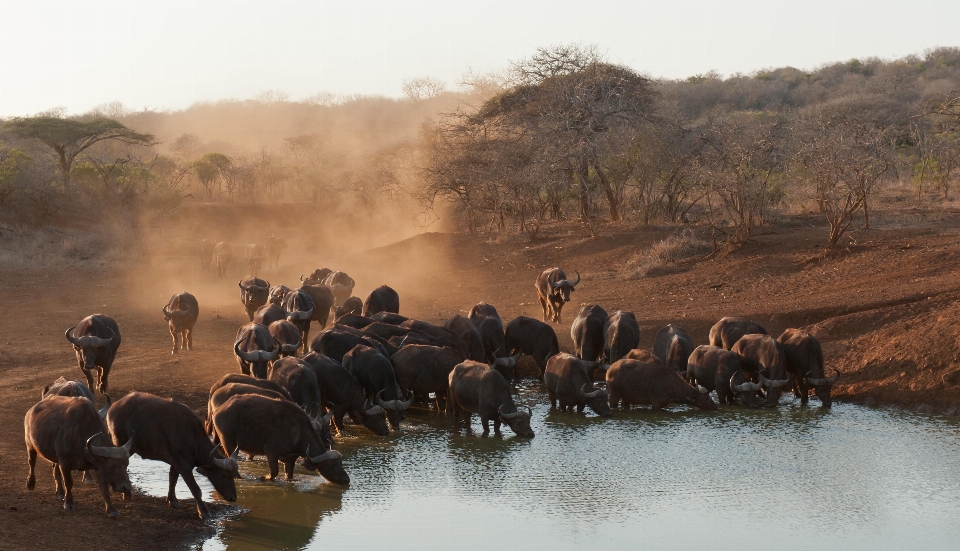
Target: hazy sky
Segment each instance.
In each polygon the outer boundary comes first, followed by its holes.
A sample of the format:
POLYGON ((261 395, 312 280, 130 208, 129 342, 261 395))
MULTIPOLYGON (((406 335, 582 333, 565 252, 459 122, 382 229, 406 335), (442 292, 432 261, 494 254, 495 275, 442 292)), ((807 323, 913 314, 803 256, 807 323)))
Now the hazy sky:
POLYGON ((713 70, 725 75, 787 65, 805 69, 858 56, 899 57, 937 46, 960 46, 960 2, 880 1, 735 2, 722 0, 689 2, 380 1, 370 2, 189 1, 56 2, 0 0, 0 116, 31 114, 59 106, 78 114, 104 102, 119 101, 131 109, 180 109, 198 101, 253 97, 266 90, 279 90, 298 100, 323 90, 339 94, 380 94, 399 97, 403 79, 430 75, 454 85, 465 71, 485 72, 505 67, 509 61, 529 56, 539 46, 575 42, 598 44, 609 58, 655 77, 680 78, 713 70))

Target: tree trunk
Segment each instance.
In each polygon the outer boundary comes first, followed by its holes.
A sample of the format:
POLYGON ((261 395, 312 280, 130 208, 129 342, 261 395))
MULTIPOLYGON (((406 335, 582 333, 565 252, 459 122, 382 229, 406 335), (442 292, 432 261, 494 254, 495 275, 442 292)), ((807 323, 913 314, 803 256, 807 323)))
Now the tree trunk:
POLYGON ((589 217, 590 206, 589 201, 588 176, 589 176, 589 165, 585 159, 581 159, 577 166, 579 181, 580 205, 580 216, 582 220, 587 220, 589 217))
POLYGON ((609 181, 599 166, 594 165, 595 170, 601 183, 602 188, 608 201, 611 222, 620 220, 620 203, 609 181))
POLYGON ((862 201, 862 206, 864 218, 864 223, 863 230, 870 230, 869 223, 869 215, 867 198, 867 194, 864 193, 862 201))

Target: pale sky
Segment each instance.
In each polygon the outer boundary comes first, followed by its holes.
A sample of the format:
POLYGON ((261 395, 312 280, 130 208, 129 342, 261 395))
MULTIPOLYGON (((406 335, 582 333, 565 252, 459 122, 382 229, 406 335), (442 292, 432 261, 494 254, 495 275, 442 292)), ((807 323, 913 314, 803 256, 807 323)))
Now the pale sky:
POLYGON ((540 46, 575 42, 597 44, 609 59, 657 78, 681 78, 714 70, 725 75, 787 65, 805 69, 857 57, 897 58, 938 46, 960 46, 960 1, 787 1, 732 2, 724 0, 680 2, 626 1, 371 1, 367 2, 193 1, 52 2, 0 0, 0 116, 27 115, 61 106, 76 115, 104 102, 119 101, 130 109, 179 110, 199 101, 252 98, 267 90, 283 91, 294 101, 319 93, 400 95, 403 79, 427 75, 446 81, 451 88, 468 69, 481 73, 506 67, 510 61, 530 56, 540 46))

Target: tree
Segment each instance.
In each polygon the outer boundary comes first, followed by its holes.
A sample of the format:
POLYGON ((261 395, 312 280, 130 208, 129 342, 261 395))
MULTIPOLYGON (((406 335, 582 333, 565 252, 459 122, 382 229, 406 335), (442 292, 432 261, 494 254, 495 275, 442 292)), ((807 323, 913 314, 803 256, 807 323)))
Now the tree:
POLYGON ((215 191, 218 195, 222 190, 223 186, 228 177, 228 173, 233 163, 232 158, 220 153, 208 153, 193 163, 193 167, 196 171, 197 177, 209 198, 213 198, 215 191))
POLYGON ((100 117, 89 120, 62 118, 51 116, 36 116, 38 117, 15 118, 0 124, 0 134, 7 134, 26 139, 36 139, 52 150, 51 154, 58 164, 63 184, 70 184, 70 174, 76 157, 95 144, 107 140, 115 140, 126 144, 148 146, 156 144, 153 135, 133 131, 115 120, 100 117))
POLYGON ((428 99, 438 95, 445 91, 445 83, 438 79, 429 76, 425 77, 420 77, 409 79, 405 79, 402 83, 401 89, 406 97, 412 101, 418 101, 428 99))

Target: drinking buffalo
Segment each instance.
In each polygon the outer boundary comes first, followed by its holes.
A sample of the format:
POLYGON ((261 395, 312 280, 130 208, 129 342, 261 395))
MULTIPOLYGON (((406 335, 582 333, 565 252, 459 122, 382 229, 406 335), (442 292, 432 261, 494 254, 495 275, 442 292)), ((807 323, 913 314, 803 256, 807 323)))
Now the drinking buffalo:
POLYGON ((414 396, 425 402, 428 398, 429 393, 435 393, 438 411, 446 411, 446 398, 449 381, 449 375, 453 368, 463 360, 460 354, 449 348, 424 345, 411 345, 404 347, 392 356, 390 360, 393 365, 401 392, 412 392, 414 396))
POLYGON ((758 404, 757 395, 761 385, 748 381, 744 376, 739 354, 715 346, 703 345, 696 348, 689 357, 686 374, 688 381, 698 384, 711 391, 716 390, 719 404, 733 404, 735 400, 751 408, 756 408, 758 404))
POLYGON ((267 304, 270 285, 266 280, 253 277, 237 282, 241 292, 241 300, 250 321, 253 321, 255 312, 262 306, 267 304))
POLYGON ((711 327, 709 334, 709 344, 713 346, 718 346, 728 350, 731 350, 736 342, 743 336, 749 334, 757 334, 768 335, 767 330, 755 322, 741 318, 735 317, 724 317, 711 327))
POLYGON ((315 285, 303 284, 298 290, 310 296, 314 304, 314 309, 312 317, 312 321, 317 321, 322 329, 326 327, 331 309, 335 300, 332 291, 327 287, 320 285, 315 285))
POLYGON ((571 326, 571 335, 575 350, 575 355, 581 359, 589 361, 598 361, 603 355, 605 345, 604 332, 604 327, 608 316, 606 311, 597 304, 583 306, 571 326))
POLYGON ((275 382, 265 379, 258 379, 249 375, 233 373, 229 373, 212 385, 208 393, 208 409, 205 424, 205 431, 212 436, 213 435, 212 414, 214 408, 210 408, 211 399, 218 390, 223 387, 232 384, 238 384, 257 387, 270 392, 276 393, 282 396, 286 399, 292 401, 292 397, 287 390, 275 382))
POLYGON ((253 394, 281 400, 289 400, 289 394, 276 391, 249 384, 236 382, 220 386, 215 391, 211 393, 208 399, 207 410, 207 419, 205 422, 205 431, 212 436, 214 435, 214 430, 212 422, 214 412, 227 401, 232 397, 236 395, 246 395, 253 394))
POLYGON ((634 404, 651 405, 653 411, 660 411, 670 403, 684 403, 695 406, 703 410, 717 410, 717 405, 710 399, 707 388, 689 386, 676 371, 663 365, 646 363, 637 360, 623 359, 611 365, 606 374, 607 387, 611 407, 618 407, 621 402, 625 409, 634 404))
POLYGON ((254 323, 249 323, 239 328, 234 348, 242 373, 249 375, 252 371, 253 376, 263 379, 267 377, 267 372, 269 364, 278 358, 281 350, 280 344, 270 333, 267 327, 254 323))
POLYGON ((358 297, 352 296, 343 302, 341 306, 335 308, 335 319, 338 319, 344 315, 351 314, 361 315, 363 308, 363 302, 358 297))
POLYGON ((322 426, 329 423, 329 418, 313 419, 292 402, 255 395, 238 395, 232 397, 213 413, 213 423, 218 440, 225 449, 237 449, 252 455, 266 455, 270 473, 266 480, 275 480, 279 473, 279 462, 283 463, 287 480, 292 479, 297 457, 304 457, 303 466, 312 471, 318 471, 321 476, 335 484, 349 485, 349 477, 343 468, 341 454, 331 448, 332 442, 323 440, 321 433, 322 426))
POLYGON ((371 291, 363 302, 362 315, 368 317, 383 312, 398 314, 399 310, 399 295, 395 290, 385 284, 371 291))
POLYGON ((628 353, 639 346, 640 334, 639 325, 633 312, 618 310, 607 318, 603 327, 604 349, 603 354, 608 364, 612 364, 622 358, 628 353))
POLYGON ((489 435, 489 422, 493 421, 495 435, 501 435, 500 427, 502 423, 507 424, 518 436, 535 437, 530 425, 531 411, 520 411, 516 406, 510 393, 509 383, 496 369, 483 363, 467 360, 454 367, 449 376, 446 413, 454 418, 454 422, 458 422, 461 414, 464 414, 467 426, 469 431, 471 414, 479 414, 484 436, 489 435))
POLYGON ((219 453, 206 434, 201 420, 189 407, 171 400, 140 392, 131 392, 116 402, 108 413, 107 424, 114 443, 132 440, 132 453, 136 453, 145 459, 165 462, 170 466, 167 502, 172 507, 180 507, 175 491, 178 478, 182 478, 190 490, 196 502, 197 514, 203 519, 209 518, 209 512, 202 500, 202 493, 193 475, 194 469, 207 478, 223 499, 232 503, 237 497, 235 481, 239 476, 236 462, 219 453))
MULTIPOLYGON (((270 304, 266 304, 257 309, 254 315, 252 322, 257 324, 266 326, 268 327, 279 320, 286 320, 286 311, 278 305, 270 304)), ((299 329, 297 329, 298 333, 299 335, 299 329)))
POLYGON ((580 281, 580 276, 578 272, 576 281, 569 281, 563 271, 558 268, 545 270, 538 276, 535 284, 540 302, 543 310, 543 322, 551 321, 559 324, 561 320, 561 311, 564 304, 570 300, 570 295, 580 281))
POLYGON ((282 304, 283 299, 292 289, 284 285, 277 285, 272 287, 271 287, 268 293, 268 304, 279 306, 282 304))
POLYGON ((96 388, 101 394, 106 394, 108 387, 108 377, 118 349, 121 342, 120 332, 116 321, 109 317, 101 314, 95 314, 85 318, 77 325, 66 330, 65 337, 73 345, 78 363, 86 378, 88 387, 94 389, 93 378, 93 370, 98 371, 98 380, 96 388))
POLYGON ((328 286, 333 293, 335 300, 334 304, 340 304, 352 295, 355 284, 354 280, 344 272, 337 271, 329 274, 323 279, 323 285, 328 286))
POLYGON ((446 321, 443 327, 451 331, 463 340, 467 350, 467 358, 476 361, 485 361, 486 357, 484 345, 480 334, 476 326, 467 318, 460 315, 457 315, 446 321))
POLYGON ((597 362, 590 362, 581 360, 570 354, 560 353, 552 357, 548 360, 544 376, 544 385, 547 390, 553 408, 557 408, 557 401, 561 411, 573 411, 575 405, 578 413, 582 413, 585 406, 589 406, 597 415, 608 416, 612 415, 606 390, 594 388, 591 373, 599 366, 597 362))
POLYGON ((507 350, 512 354, 519 352, 532 356, 539 369, 540 378, 543 378, 548 359, 560 351, 556 334, 550 325, 526 316, 519 316, 507 324, 505 331, 505 339, 507 350))
POLYGON ((364 336, 350 332, 347 328, 335 327, 327 329, 317 335, 310 343, 310 350, 327 356, 341 363, 345 354, 358 345, 365 345, 373 348, 385 356, 390 355, 382 344, 370 336, 364 336))
POLYGON ((310 326, 315 309, 315 305, 310 295, 303 291, 298 290, 289 292, 285 297, 281 306, 285 311, 287 320, 295 325, 301 333, 301 340, 304 344, 308 342, 310 326))
MULTIPOLYGON (((455 350, 464 357, 468 356, 466 345, 460 337, 451 331, 443 327, 424 321, 412 319, 408 319, 399 324, 399 327, 404 328, 421 333, 440 340, 443 344, 455 350)), ((487 350, 488 356, 491 351, 487 350)))
POLYGON ((357 345, 344 356, 343 366, 353 374, 364 389, 368 398, 374 398, 377 404, 385 410, 391 426, 394 430, 398 430, 400 423, 406 416, 406 411, 412 403, 414 398, 411 392, 407 400, 403 400, 393 367, 389 359, 376 350, 364 345, 357 345))
POLYGON ((270 333, 281 345, 280 357, 294 356, 302 345, 301 335, 299 329, 292 323, 284 319, 281 319, 270 323, 268 329, 270 333))
POLYGON ((228 243, 220 242, 214 247, 214 255, 216 262, 218 278, 225 278, 227 270, 232 258, 232 249, 228 243))
POLYGON ((322 402, 316 377, 312 369, 296 357, 288 357, 275 361, 270 368, 268 379, 278 384, 287 390, 294 402, 301 406, 309 415, 314 416, 319 410, 322 402))
POLYGON ((201 261, 201 270, 209 270, 214 251, 214 243, 207 239, 202 239, 199 244, 198 249, 201 261))
POLYGON ((249 271, 251 273, 256 277, 259 270, 262 266, 263 261, 266 256, 266 252, 263 246, 258 244, 249 244, 245 250, 245 254, 249 271))
POLYGON ((271 235, 267 240, 266 249, 270 264, 274 267, 278 266, 280 256, 283 249, 288 246, 283 235, 278 237, 271 235))
POLYGON ((659 330, 654 339, 654 354, 661 359, 667 366, 676 370, 683 375, 687 373, 687 361, 695 347, 693 341, 685 330, 671 324, 659 330))
POLYGON ((813 387, 817 396, 821 401, 823 407, 831 408, 831 389, 836 383, 840 376, 840 371, 836 369, 834 375, 828 378, 825 374, 822 348, 818 340, 810 334, 798 329, 787 329, 777 340, 782 346, 786 362, 786 368, 794 378, 795 391, 799 396, 803 405, 807 404, 809 398, 808 394, 809 388, 813 387))
POLYGON ((334 423, 340 433, 344 433, 343 417, 347 413, 354 423, 362 424, 373 433, 384 437, 389 433, 384 408, 373 404, 354 375, 337 361, 316 352, 311 352, 300 359, 312 368, 317 379, 322 402, 330 408, 334 423))
POLYGON ((766 394, 766 406, 771 407, 776 406, 783 390, 790 385, 791 381, 786 372, 783 349, 780 344, 767 334, 746 334, 736 341, 731 351, 741 355, 744 372, 755 374, 766 394))
POLYGON ((179 349, 192 350, 192 336, 193 328, 199 316, 199 308, 197 300, 191 293, 182 292, 172 296, 167 305, 162 310, 164 318, 168 323, 168 327, 173 340, 172 354, 177 354, 179 349))
POLYGON ((31 491, 35 486, 35 467, 38 454, 53 464, 53 475, 56 486, 56 497, 64 501, 64 510, 74 509, 72 470, 96 470, 100 493, 105 503, 108 516, 116 517, 120 516, 111 500, 110 489, 122 494, 125 499, 130 499, 132 488, 127 472, 131 443, 128 439, 123 446, 115 447, 111 445, 104 422, 91 401, 81 397, 51 396, 35 405, 27 411, 24 421, 25 442, 28 456, 29 474, 26 486, 31 491))

